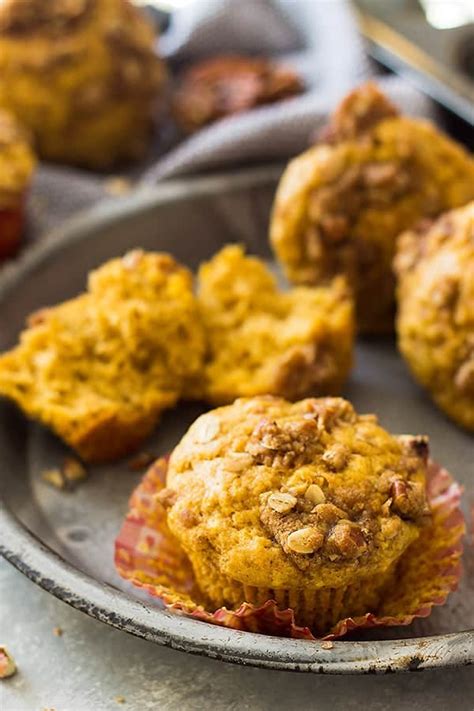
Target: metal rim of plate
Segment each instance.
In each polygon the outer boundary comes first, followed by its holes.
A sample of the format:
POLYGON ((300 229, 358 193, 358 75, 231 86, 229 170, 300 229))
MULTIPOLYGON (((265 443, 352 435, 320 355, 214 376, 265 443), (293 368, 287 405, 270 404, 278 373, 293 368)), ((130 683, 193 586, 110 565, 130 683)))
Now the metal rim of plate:
MULTIPOLYGON (((273 669, 319 673, 381 673, 461 666, 473 663, 474 631, 465 631, 442 635, 399 640, 355 641, 335 641, 330 648, 317 642, 274 637, 232 630, 188 618, 143 602, 91 577, 73 566, 52 550, 26 528, 6 505, 0 496, 0 553, 21 572, 52 595, 95 618, 112 626, 164 646, 229 662, 273 669)), ((168 182, 154 188, 145 188, 120 201, 102 204, 71 220, 47 240, 29 249, 17 263, 6 268, 0 279, 0 299, 23 280, 31 271, 48 259, 49 255, 71 241, 86 239, 89 228, 118 221, 149 205, 180 200, 191 191, 202 194, 212 194, 221 189, 224 182, 229 187, 252 183, 256 185, 275 180, 279 169, 265 168, 237 173, 168 182)))

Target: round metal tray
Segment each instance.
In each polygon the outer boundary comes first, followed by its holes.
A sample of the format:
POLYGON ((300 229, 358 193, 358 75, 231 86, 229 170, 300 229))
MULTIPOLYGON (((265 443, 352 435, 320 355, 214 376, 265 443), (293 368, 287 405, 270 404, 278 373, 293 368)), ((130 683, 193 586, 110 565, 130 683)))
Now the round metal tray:
MULTIPOLYGON (((58 598, 106 623, 163 645, 232 662, 279 669, 331 673, 413 670, 468 664, 474 662, 474 554, 468 545, 464 558, 466 572, 459 590, 427 619, 416 621, 411 627, 368 632, 356 639, 336 641, 329 650, 314 642, 276 638, 221 628, 171 613, 121 580, 113 568, 113 542, 127 508, 128 495, 141 477, 122 462, 93 468, 90 478, 73 493, 58 492, 42 481, 41 471, 60 462, 67 450, 56 438, 36 424, 28 422, 10 403, 0 402, 0 552, 22 572, 58 598)), ((27 314, 42 306, 68 298, 83 289, 88 271, 107 259, 135 247, 169 251, 192 268, 230 240, 245 243, 251 252, 270 258, 266 236, 269 213, 278 170, 267 169, 164 184, 98 207, 74 220, 49 239, 26 252, 18 262, 4 270, 0 278, 0 350, 13 346, 27 314)), ((432 437, 432 453, 463 483, 468 494, 473 492, 472 437, 445 419, 411 379, 391 339, 361 341, 357 347, 357 365, 344 392, 361 411, 377 411, 383 424, 395 432, 426 433, 432 437)), ((159 455, 172 447, 200 410, 196 405, 183 405, 167 415, 145 448, 159 455)))

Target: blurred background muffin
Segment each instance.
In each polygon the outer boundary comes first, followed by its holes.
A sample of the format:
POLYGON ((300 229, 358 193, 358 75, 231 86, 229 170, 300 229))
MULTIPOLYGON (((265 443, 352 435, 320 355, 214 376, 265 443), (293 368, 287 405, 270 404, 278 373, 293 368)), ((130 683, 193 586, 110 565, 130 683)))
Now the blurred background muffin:
POLYGON ((398 277, 398 312, 397 327, 399 347, 416 379, 428 389, 436 403, 454 420, 474 432, 474 201, 465 207, 445 214, 430 226, 405 233, 400 237, 395 267, 398 277))
POLYGON ((359 329, 363 332, 372 333, 392 331, 395 299, 392 264, 397 236, 424 217, 432 218, 449 209, 460 206, 474 198, 474 160, 468 152, 428 121, 400 115, 398 111, 373 83, 367 83, 349 94, 336 111, 318 143, 290 162, 280 181, 275 200, 270 233, 272 245, 289 278, 298 284, 316 284, 335 274, 345 274, 354 291, 359 329))
POLYGON ((264 58, 258 58, 240 55, 223 55, 200 61, 193 65, 182 74, 173 99, 174 116, 185 133, 191 133, 219 119, 246 111, 256 106, 273 103, 301 93, 303 89, 303 82, 296 72, 290 68, 264 58))
POLYGON ((40 156, 45 159, 96 169, 105 169, 119 162, 137 158, 143 155, 152 131, 154 107, 165 82, 165 68, 154 52, 155 37, 152 27, 141 13, 127 0, 8 0, 0 4, 0 106, 10 109, 32 130, 40 156))
POLYGON ((18 246, 21 236, 24 218, 23 212, 25 195, 35 166, 35 158, 30 145, 28 133, 20 126, 13 116, 0 109, 0 260, 13 254, 18 246))

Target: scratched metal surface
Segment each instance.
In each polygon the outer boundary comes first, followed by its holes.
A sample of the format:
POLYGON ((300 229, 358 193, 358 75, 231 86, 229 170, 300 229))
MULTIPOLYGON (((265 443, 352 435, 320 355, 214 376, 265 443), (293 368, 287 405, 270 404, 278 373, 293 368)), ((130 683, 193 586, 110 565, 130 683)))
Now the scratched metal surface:
MULTIPOLYGON (((23 572, 53 594, 102 621, 164 645, 238 663, 282 669, 332 673, 404 670, 468 664, 474 658, 474 570, 472 545, 467 545, 464 560, 466 571, 460 589, 428 618, 405 628, 367 633, 357 640, 337 642, 332 650, 323 650, 319 644, 259 636, 226 630, 167 613, 156 603, 134 591, 118 577, 113 568, 113 542, 126 509, 129 494, 141 475, 131 473, 123 462, 98 468, 76 492, 69 494, 54 490, 41 480, 40 471, 61 461, 66 451, 60 442, 39 426, 27 422, 12 406, 2 402, 0 406, 1 550, 23 572)), ((0 350, 14 343, 25 316, 35 308, 72 296, 83 288, 86 274, 94 266, 133 247, 168 250, 192 268, 227 241, 243 241, 252 252, 269 257, 265 236, 276 174, 272 168, 230 176, 175 182, 131 197, 113 205, 99 207, 71 223, 47 243, 28 251, 22 261, 4 273, 0 280, 0 350)), ((473 438, 450 423, 434 408, 424 393, 413 383, 391 340, 362 340, 357 346, 357 365, 344 392, 361 411, 377 411, 383 424, 395 432, 427 433, 431 436, 433 456, 449 468, 466 489, 465 503, 474 492, 473 438)), ((147 448, 157 454, 170 450, 200 409, 184 405, 166 416, 147 448)))

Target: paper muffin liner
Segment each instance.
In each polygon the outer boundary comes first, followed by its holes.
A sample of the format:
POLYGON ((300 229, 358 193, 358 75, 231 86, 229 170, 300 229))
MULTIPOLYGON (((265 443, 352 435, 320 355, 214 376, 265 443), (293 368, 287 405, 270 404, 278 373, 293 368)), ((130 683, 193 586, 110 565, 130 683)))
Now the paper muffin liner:
MULTIPOLYGON (((338 605, 342 611, 345 607, 344 601, 326 592, 327 600, 310 598, 306 604, 314 605, 314 630, 297 624, 291 604, 291 595, 262 602, 261 590, 241 586, 245 601, 235 611, 222 607, 216 610, 208 609, 195 581, 191 564, 167 526, 165 509, 155 501, 156 494, 164 487, 168 460, 163 457, 152 466, 131 496, 130 509, 115 543, 115 563, 117 570, 122 577, 161 600, 167 608, 181 614, 210 623, 238 630, 311 640, 319 639, 330 640, 362 628, 408 625, 416 618, 430 616, 433 606, 444 604, 450 592, 456 590, 461 574, 462 539, 465 532, 465 523, 460 507, 461 488, 445 469, 433 462, 429 464, 427 480, 427 494, 432 513, 430 524, 423 528, 419 537, 409 548, 398 563, 392 584, 384 585, 383 601, 376 612, 335 620, 338 605), (330 629, 324 636, 316 637, 314 631, 330 629), (316 604, 320 605, 321 618, 317 620, 316 604)), ((358 586, 354 584, 354 590, 347 593, 356 595, 358 586)))

